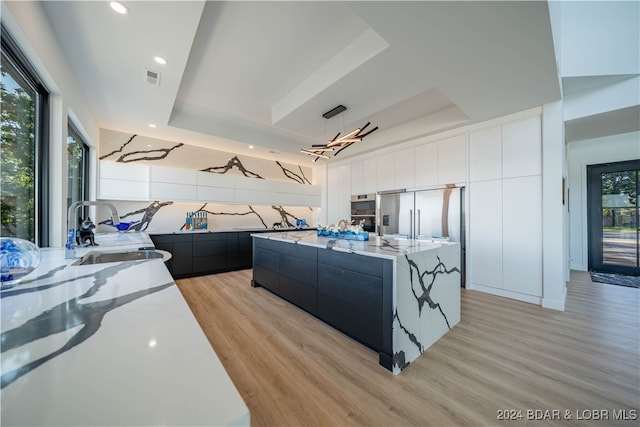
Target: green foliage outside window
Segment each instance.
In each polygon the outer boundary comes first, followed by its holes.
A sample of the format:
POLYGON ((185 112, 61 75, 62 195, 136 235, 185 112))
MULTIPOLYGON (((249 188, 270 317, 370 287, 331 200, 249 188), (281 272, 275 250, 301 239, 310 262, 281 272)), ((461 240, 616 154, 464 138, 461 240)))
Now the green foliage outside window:
POLYGON ((0 167, 1 221, 1 235, 23 238, 35 242, 35 158, 36 154, 35 149, 35 97, 24 89, 6 68, 6 63, 4 55, 0 70, 1 74, 0 95, 1 141, 0 167))

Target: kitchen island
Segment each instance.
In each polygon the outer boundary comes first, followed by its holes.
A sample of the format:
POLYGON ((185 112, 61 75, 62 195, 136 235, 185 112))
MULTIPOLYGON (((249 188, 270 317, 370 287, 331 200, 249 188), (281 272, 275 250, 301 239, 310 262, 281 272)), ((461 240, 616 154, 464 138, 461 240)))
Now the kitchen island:
MULTIPOLYGON (((1 286, 1 409, 3 426, 25 425, 34 426, 107 426, 158 425, 173 426, 196 425, 250 425, 249 411, 205 336, 161 259, 76 265, 77 259, 65 259, 65 249, 41 249, 42 260, 38 268, 18 284, 1 286)), ((91 251, 127 251, 154 245, 145 233, 110 233, 96 236, 97 247, 76 249, 76 257, 91 251)))
POLYGON ((379 353, 379 363, 397 375, 460 321, 460 243, 385 238, 371 234, 368 241, 344 240, 318 236, 315 231, 293 231, 253 234, 253 287, 261 285, 379 353))

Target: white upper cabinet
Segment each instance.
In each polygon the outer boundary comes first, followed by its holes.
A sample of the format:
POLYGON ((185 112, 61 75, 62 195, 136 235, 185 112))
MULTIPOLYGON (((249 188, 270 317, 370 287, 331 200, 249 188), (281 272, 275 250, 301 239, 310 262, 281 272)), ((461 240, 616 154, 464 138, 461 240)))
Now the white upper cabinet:
POLYGON ((415 147, 414 159, 415 181, 415 186, 418 187, 434 186, 438 184, 438 144, 434 142, 430 143, 422 144, 415 147))
POLYGON ((473 182, 494 179, 502 179, 502 130, 500 126, 491 128, 470 133, 469 155, 470 171, 470 181, 473 182))
POLYGON ((541 165, 541 157, 542 153, 541 142, 541 125, 540 116, 536 116, 503 125, 502 130, 502 144, 503 178, 537 175, 542 174, 541 165))
POLYGON ((411 188, 415 186, 414 163, 414 154, 415 152, 413 147, 401 150, 394 153, 394 188, 397 189, 411 188))
POLYGON ((414 148, 412 147, 393 152, 386 153, 377 155, 377 190, 382 191, 395 190, 407 188, 411 188, 415 186, 415 179, 414 148))
POLYGON ((377 187, 378 191, 384 191, 397 189, 395 186, 395 161, 393 152, 384 154, 378 155, 377 160, 377 187))
POLYGON ((327 187, 327 221, 330 223, 336 223, 342 219, 348 219, 350 215, 351 185, 351 164, 336 166, 329 166, 328 170, 327 187))
POLYGON ((151 165, 151 182, 159 182, 191 185, 195 186, 197 183, 197 171, 188 169, 177 168, 155 165, 151 165))
POLYGON ((376 158, 364 159, 363 176, 364 182, 362 190, 362 194, 372 194, 377 192, 377 162, 376 158))
POLYGON ((149 179, 150 169, 149 165, 144 164, 124 163, 103 160, 99 162, 99 174, 98 199, 123 200, 130 200, 149 201, 149 179))
POLYGON ((351 164, 351 195, 360 194, 365 194, 364 189, 364 161, 359 161, 351 164))
POLYGON ((444 140, 438 141, 438 169, 438 184, 443 184, 460 183, 466 181, 466 136, 462 134, 444 140))
POLYGON ((351 164, 351 195, 366 194, 372 194, 377 192, 377 162, 376 158, 370 158, 358 161, 351 164))
POLYGON ((197 202, 271 205, 316 207, 321 205, 321 186, 301 184, 294 182, 269 180, 213 173, 154 165, 117 163, 108 161, 100 161, 100 181, 98 197, 102 199, 121 200, 151 200, 197 202))
POLYGON ((196 184, 197 186, 197 171, 188 169, 176 168, 155 165, 151 165, 150 197, 154 200, 189 201, 195 201, 197 198, 196 184))
POLYGON ((233 203, 235 202, 235 177, 223 174, 214 173, 208 172, 198 171, 196 177, 197 175, 196 199, 199 201, 214 201, 233 203))

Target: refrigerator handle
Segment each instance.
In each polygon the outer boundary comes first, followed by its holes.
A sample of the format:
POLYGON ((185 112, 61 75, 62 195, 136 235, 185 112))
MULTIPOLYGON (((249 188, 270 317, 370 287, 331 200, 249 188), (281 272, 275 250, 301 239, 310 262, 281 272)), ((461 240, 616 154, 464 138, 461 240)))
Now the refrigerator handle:
POLYGON ((408 236, 410 239, 414 237, 413 234, 413 210, 410 209, 409 212, 410 216, 409 227, 410 225, 409 236, 408 236))
POLYGON ((416 238, 420 236, 421 234, 421 226, 420 228, 421 222, 421 212, 419 208, 417 211, 417 233, 416 238))

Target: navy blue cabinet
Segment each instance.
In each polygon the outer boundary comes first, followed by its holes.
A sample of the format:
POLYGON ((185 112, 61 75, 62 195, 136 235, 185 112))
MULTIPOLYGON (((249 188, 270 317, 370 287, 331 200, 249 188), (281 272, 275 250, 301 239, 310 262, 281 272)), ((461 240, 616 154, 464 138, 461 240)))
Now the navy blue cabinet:
POLYGON ((392 326, 393 318, 392 307, 393 265, 391 260, 315 247, 254 237, 253 281, 252 286, 262 286, 317 317, 321 320, 380 353, 381 357, 390 360, 392 344, 392 326))
POLYGON ((155 247, 172 253, 172 258, 166 264, 172 276, 177 279, 234 270, 251 268, 252 255, 250 242, 251 242, 250 232, 213 232, 211 233, 182 233, 150 235, 155 247))
POLYGON ((171 259, 165 263, 173 278, 186 277, 192 274, 192 235, 168 234, 166 235, 154 235, 150 236, 156 248, 170 252, 172 255, 171 259))
POLYGON ((275 293, 280 294, 280 255, 277 250, 277 246, 271 242, 261 239, 254 239, 253 254, 253 287, 257 283, 275 293))
POLYGON ((250 232, 237 232, 237 265, 239 269, 247 269, 252 267, 252 240, 250 232))
POLYGON ((382 347, 382 322, 383 306, 382 302, 383 284, 382 278, 328 265, 320 265, 318 277, 318 318, 349 335, 359 340, 370 347, 379 351, 382 347))
POLYGON ((195 234, 192 236, 193 240, 193 273, 198 274, 202 274, 226 269, 229 267, 228 244, 228 233, 209 233, 195 234))
POLYGON ((317 291, 317 258, 318 248, 312 247, 280 242, 280 296, 286 299, 314 315, 317 315, 318 298, 317 291))

